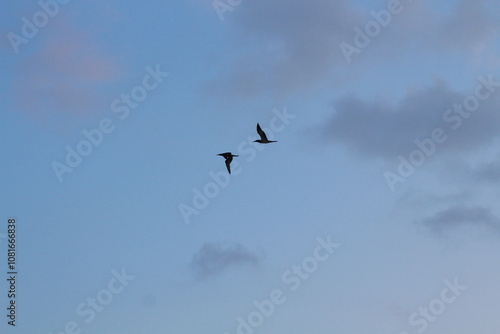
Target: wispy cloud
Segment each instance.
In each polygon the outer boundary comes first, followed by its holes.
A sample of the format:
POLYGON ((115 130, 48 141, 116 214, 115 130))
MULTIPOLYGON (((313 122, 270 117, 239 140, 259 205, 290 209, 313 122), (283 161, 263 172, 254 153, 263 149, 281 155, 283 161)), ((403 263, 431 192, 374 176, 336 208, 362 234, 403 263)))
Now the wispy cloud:
POLYGON ((77 28, 71 23, 67 21, 58 21, 40 36, 40 44, 36 51, 25 57, 19 63, 18 75, 14 84, 13 101, 16 108, 32 115, 44 117, 54 113, 77 115, 93 113, 97 110, 104 110, 103 105, 109 101, 103 92, 107 84, 113 83, 119 76, 119 68, 115 60, 97 44, 92 42, 86 31, 77 28))
POLYGON ((471 173, 474 179, 480 181, 495 185, 500 181, 500 161, 493 161, 491 162, 483 163, 474 169, 473 169, 471 173))
POLYGON ((462 0, 457 6, 452 14, 445 19, 436 36, 436 45, 440 45, 445 48, 458 49, 462 51, 467 50, 475 54, 485 49, 485 44, 491 41, 499 31, 500 27, 500 23, 495 16, 494 11, 488 10, 488 4, 491 4, 491 1, 485 0, 462 0))
POLYGON ((194 255, 191 263, 191 267, 195 275, 199 279, 204 279, 221 273, 231 267, 244 265, 248 266, 257 266, 261 261, 263 259, 256 254, 248 250, 240 244, 236 243, 205 243, 198 252, 194 255))
POLYGON ((482 101, 478 109, 465 118, 449 111, 445 120, 445 114, 448 110, 453 109, 454 104, 462 104, 466 95, 452 90, 442 81, 438 81, 432 86, 415 91, 409 92, 403 100, 395 105, 385 101, 379 102, 367 101, 354 97, 343 98, 334 103, 335 112, 326 125, 320 125, 325 142, 344 144, 354 149, 364 156, 372 158, 380 158, 395 159, 400 155, 405 155, 416 148, 415 141, 430 137, 433 129, 440 128, 449 136, 449 140, 438 148, 440 152, 449 151, 461 152, 490 144, 492 140, 500 135, 500 115, 496 111, 500 106, 500 99, 498 94, 491 96, 488 100, 482 101), (452 114, 461 117, 451 119, 452 114))
POLYGON ((441 234, 461 226, 475 226, 479 228, 485 228, 490 231, 497 233, 500 232, 500 218, 495 216, 489 208, 478 206, 470 206, 456 205, 438 212, 418 222, 429 228, 435 232, 441 234))
POLYGON ((217 86, 220 90, 247 97, 266 92, 270 89, 282 93, 296 90, 324 77, 325 71, 336 65, 345 63, 345 59, 338 46, 341 41, 350 37, 353 26, 362 20, 360 15, 348 5, 347 1, 312 1, 307 3, 297 0, 288 0, 266 1, 258 0, 247 2, 233 15, 235 27, 238 35, 245 36, 241 43, 248 52, 229 66, 230 70, 226 75, 209 83, 209 87, 217 86), (243 85, 249 77, 252 85, 243 85))
MULTIPOLYGON (((338 75, 348 68, 351 77, 361 73, 360 69, 410 53, 421 52, 433 55, 450 56, 458 51, 472 63, 485 54, 492 55, 492 42, 500 28, 500 22, 488 6, 496 6, 494 1, 484 0, 479 1, 463 0, 456 3, 450 13, 440 13, 432 8, 432 1, 400 1, 401 13, 394 16, 380 34, 372 40, 362 53, 354 55, 352 63, 348 64, 339 45, 343 42, 352 44, 356 34, 354 28, 364 29, 366 23, 373 19, 369 14, 371 10, 361 9, 344 0, 334 1, 314 0, 306 3, 298 0, 278 0, 274 1, 256 0, 243 3, 224 24, 230 24, 237 41, 234 49, 240 51, 240 57, 236 54, 231 63, 224 64, 225 71, 206 85, 208 93, 252 97, 271 92, 285 94, 323 83, 327 80, 339 80, 338 75)), ((371 12, 378 12, 386 9, 383 5, 373 6, 371 12)))

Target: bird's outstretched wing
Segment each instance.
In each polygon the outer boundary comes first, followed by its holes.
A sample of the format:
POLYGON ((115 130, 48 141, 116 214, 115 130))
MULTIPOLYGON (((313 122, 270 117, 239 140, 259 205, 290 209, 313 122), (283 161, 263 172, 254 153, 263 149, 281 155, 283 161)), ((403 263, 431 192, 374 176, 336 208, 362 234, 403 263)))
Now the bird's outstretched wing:
POLYGON ((267 137, 263 130, 261 128, 258 122, 257 124, 257 131, 259 135, 263 141, 268 141, 267 137))
POLYGON ((231 152, 227 152, 225 153, 217 154, 222 156, 226 159, 227 159, 232 156, 232 153, 231 152))

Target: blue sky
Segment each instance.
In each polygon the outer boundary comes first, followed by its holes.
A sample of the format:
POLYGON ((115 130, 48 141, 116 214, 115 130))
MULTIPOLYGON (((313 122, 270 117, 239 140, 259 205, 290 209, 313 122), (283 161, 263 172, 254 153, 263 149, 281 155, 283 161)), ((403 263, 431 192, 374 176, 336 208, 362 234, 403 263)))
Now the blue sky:
MULTIPOLYGON (((5 255, 7 219, 15 217, 18 225, 17 319, 15 329, 6 323, 7 284, 0 283, 1 333, 36 333, 263 333, 381 333, 494 333, 500 326, 497 314, 500 299, 498 262, 500 229, 499 193, 500 73, 499 5, 495 0, 397 1, 200 0, 140 2, 103 0, 61 2, 57 0, 6 3, 0 15, 2 77, 0 81, 2 152, 0 248, 5 255), (255 144, 257 121, 277 144, 255 144), (233 152, 232 175, 227 174, 221 152, 233 152)), ((3 275, 8 276, 5 256, 0 262, 3 275)))

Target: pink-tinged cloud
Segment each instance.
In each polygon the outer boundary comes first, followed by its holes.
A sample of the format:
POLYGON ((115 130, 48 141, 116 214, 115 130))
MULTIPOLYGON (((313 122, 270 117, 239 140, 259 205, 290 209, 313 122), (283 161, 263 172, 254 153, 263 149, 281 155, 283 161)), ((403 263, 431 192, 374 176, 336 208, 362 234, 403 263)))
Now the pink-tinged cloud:
POLYGON ((19 64, 18 75, 13 86, 14 107, 24 112, 44 118, 50 117, 54 114, 83 115, 104 111, 109 101, 110 97, 106 95, 106 87, 117 79, 119 74, 118 67, 112 57, 96 43, 92 42, 91 37, 85 31, 75 28, 70 22, 55 22, 52 26, 42 33, 37 50, 32 54, 24 58, 19 64))

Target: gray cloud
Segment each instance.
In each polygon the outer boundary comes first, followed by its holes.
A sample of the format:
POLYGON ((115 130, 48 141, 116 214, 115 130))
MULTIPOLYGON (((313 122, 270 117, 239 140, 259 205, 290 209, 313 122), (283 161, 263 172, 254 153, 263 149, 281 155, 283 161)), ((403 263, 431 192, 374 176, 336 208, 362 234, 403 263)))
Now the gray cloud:
MULTIPOLYGON (((391 20, 360 54, 354 54, 352 63, 348 65, 339 45, 344 42, 354 45, 355 27, 364 28, 365 24, 374 19, 369 12, 363 11, 344 0, 333 1, 315 0, 306 2, 298 0, 256 0, 245 2, 229 15, 230 19, 224 22, 230 25, 237 41, 234 49, 239 50, 232 59, 232 63, 224 65, 227 73, 210 81, 206 86, 206 92, 215 95, 220 94, 250 97, 271 92, 281 95, 321 83, 325 80, 338 80, 339 73, 348 69, 351 77, 362 72, 358 69, 411 52, 443 53, 448 54, 458 52, 467 57, 476 57, 487 49, 487 43, 491 41, 500 27, 500 22, 495 16, 496 12, 489 7, 497 7, 493 0, 463 0, 456 3, 450 14, 442 14, 432 10, 431 1, 402 1, 402 11, 391 20)), ((387 9, 382 5, 371 8, 375 12, 387 9)))
POLYGON ((442 233, 450 229, 456 228, 460 226, 473 226, 486 228, 495 232, 500 232, 500 219, 493 214, 489 208, 478 206, 466 206, 456 205, 435 214, 420 221, 420 223, 438 233, 442 233))
POLYGON ((343 55, 340 51, 339 45, 342 41, 352 39, 354 25, 362 24, 362 18, 345 0, 333 1, 312 0, 306 3, 299 0, 281 0, 269 1, 257 0, 244 3, 237 12, 232 13, 240 45, 248 50, 243 57, 231 64, 229 72, 223 77, 209 83, 209 87, 217 87, 225 92, 250 97, 270 90, 280 93, 296 90, 324 77, 326 71, 335 66, 346 63, 343 55))
POLYGON ((241 244, 233 243, 205 243, 197 253, 193 257, 191 264, 191 266, 197 278, 202 279, 218 274, 233 266, 246 265, 256 266, 260 263, 261 259, 260 257, 244 248, 241 244))
POLYGON ((500 180, 500 161, 494 161, 492 162, 484 163, 478 166, 477 168, 473 169, 471 173, 473 178, 476 180, 488 183, 497 184, 500 180))
POLYGON ((327 124, 321 126, 322 134, 327 141, 344 144, 354 149, 365 156, 375 158, 379 157, 393 159, 400 155, 407 155, 418 146, 413 141, 431 137, 432 131, 436 128, 441 128, 448 137, 444 143, 435 145, 440 152, 449 151, 460 151, 474 148, 491 143, 493 139, 500 135, 500 101, 499 94, 493 95, 488 99, 480 102, 479 108, 466 119, 462 118, 461 124, 454 129, 455 122, 445 121, 443 117, 446 111, 456 104, 462 104, 467 95, 450 90, 443 82, 439 82, 430 87, 409 93, 402 101, 395 105, 385 102, 367 102, 355 97, 344 98, 334 103, 335 113, 327 124))
POLYGON ((487 7, 491 4, 498 11, 498 5, 491 1, 485 0, 463 0, 457 6, 453 14, 446 19, 438 32, 435 46, 439 45, 453 49, 468 50, 474 52, 478 51, 498 33, 500 26, 500 22, 495 16, 495 11, 487 7))

